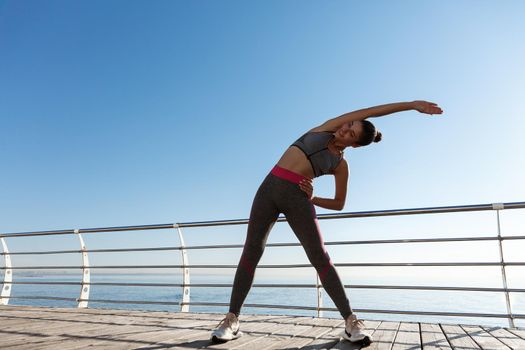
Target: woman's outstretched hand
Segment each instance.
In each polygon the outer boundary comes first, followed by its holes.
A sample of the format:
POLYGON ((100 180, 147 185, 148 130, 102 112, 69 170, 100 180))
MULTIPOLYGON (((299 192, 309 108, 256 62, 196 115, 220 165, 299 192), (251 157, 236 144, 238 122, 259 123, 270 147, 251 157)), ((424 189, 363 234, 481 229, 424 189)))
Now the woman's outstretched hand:
POLYGON ((443 112, 442 110, 437 104, 430 102, 419 100, 417 101, 413 101, 413 108, 421 113, 430 114, 442 114, 443 112))
POLYGON ((313 197, 313 190, 312 179, 307 178, 302 180, 301 181, 299 184, 300 188, 307 194, 309 200, 311 200, 313 197))

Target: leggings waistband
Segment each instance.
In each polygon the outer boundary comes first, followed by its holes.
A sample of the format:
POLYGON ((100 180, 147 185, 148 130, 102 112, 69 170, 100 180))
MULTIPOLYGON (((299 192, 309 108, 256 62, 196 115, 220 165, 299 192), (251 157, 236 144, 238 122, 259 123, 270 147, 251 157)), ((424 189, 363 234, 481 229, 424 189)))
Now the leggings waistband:
POLYGON ((271 170, 271 174, 293 183, 299 184, 302 180, 308 178, 304 176, 291 171, 275 165, 273 169, 271 170))

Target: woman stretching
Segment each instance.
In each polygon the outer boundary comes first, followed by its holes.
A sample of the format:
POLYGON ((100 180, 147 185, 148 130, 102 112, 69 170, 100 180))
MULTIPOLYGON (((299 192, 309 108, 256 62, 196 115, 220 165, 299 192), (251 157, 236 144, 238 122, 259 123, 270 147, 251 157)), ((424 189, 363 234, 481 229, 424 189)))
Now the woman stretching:
POLYGON ((314 205, 333 210, 342 210, 345 203, 349 170, 347 162, 343 157, 343 152, 346 147, 356 147, 365 146, 381 140, 381 134, 367 118, 382 116, 406 110, 414 110, 427 114, 441 114, 443 110, 434 103, 423 101, 414 101, 382 105, 350 112, 329 120, 305 133, 287 149, 278 162, 261 184, 255 196, 251 209, 244 248, 235 275, 228 314, 219 324, 212 334, 212 342, 223 342, 237 338, 241 335, 238 318, 245 299, 252 285, 255 269, 263 253, 268 236, 280 213, 284 214, 287 221, 303 247, 309 260, 316 270, 324 288, 345 320, 345 329, 341 335, 350 341, 368 343, 372 341, 370 334, 365 331, 363 322, 352 311, 342 283, 326 250, 317 220, 314 205), (331 199, 312 196, 312 178, 330 174, 335 177, 335 198, 331 199))

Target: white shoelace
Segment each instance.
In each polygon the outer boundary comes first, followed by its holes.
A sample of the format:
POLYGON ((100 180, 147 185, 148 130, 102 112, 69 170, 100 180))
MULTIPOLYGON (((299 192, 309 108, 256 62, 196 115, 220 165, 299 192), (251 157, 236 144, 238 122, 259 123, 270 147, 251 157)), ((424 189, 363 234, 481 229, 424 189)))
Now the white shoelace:
POLYGON ((222 323, 223 325, 224 323, 225 327, 230 327, 230 329, 232 324, 235 320, 236 319, 232 316, 227 316, 219 322, 219 323, 216 327, 216 328, 221 326, 222 323))
POLYGON ((355 323, 361 328, 364 328, 365 326, 363 320, 358 319, 355 323))
POLYGON ((350 327, 353 328, 355 326, 357 326, 357 328, 364 329, 365 327, 363 320, 359 319, 355 319, 357 320, 352 320, 350 323, 350 327))

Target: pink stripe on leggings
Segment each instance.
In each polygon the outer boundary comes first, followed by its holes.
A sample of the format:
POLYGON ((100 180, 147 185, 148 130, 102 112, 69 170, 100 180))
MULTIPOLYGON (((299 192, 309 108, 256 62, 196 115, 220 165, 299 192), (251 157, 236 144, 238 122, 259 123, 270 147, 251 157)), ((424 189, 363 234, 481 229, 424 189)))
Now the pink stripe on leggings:
POLYGON ((253 276, 255 271, 254 267, 253 266, 246 258, 244 254, 243 254, 241 258, 240 265, 247 271, 250 276, 253 276))
POLYGON ((308 178, 304 176, 291 171, 275 165, 273 169, 271 171, 272 174, 285 180, 298 184, 304 179, 308 178))
POLYGON ((319 274, 319 277, 322 282, 323 282, 325 278, 327 273, 332 266, 332 262, 330 260, 328 263, 319 274))

